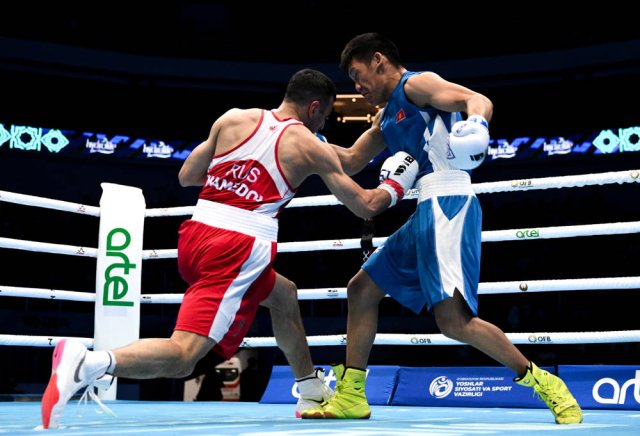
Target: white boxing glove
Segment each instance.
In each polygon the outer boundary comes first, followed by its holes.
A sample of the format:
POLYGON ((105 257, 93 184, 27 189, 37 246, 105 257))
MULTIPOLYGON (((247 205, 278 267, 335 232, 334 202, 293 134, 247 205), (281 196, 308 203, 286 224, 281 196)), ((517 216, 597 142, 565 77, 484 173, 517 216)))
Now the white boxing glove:
POLYGON ((481 115, 473 115, 466 120, 456 122, 452 127, 449 137, 449 154, 447 158, 453 167, 464 170, 469 170, 477 168, 484 160, 487 154, 489 140, 488 123, 481 115))
POLYGON ((385 190, 391 194, 391 203, 389 207, 393 206, 402 199, 406 191, 410 189, 413 185, 419 169, 418 164, 412 156, 405 152, 400 151, 385 160, 381 168, 380 175, 380 185, 376 188, 385 190))

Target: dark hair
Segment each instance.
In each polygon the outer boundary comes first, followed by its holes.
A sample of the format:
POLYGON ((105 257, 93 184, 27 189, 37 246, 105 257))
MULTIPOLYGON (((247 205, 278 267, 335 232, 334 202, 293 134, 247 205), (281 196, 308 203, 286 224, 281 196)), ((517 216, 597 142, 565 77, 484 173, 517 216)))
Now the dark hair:
POLYGON ((305 104, 318 99, 324 105, 326 105, 336 98, 336 89, 335 85, 331 79, 320 71, 309 69, 304 69, 295 73, 288 82, 285 94, 285 100, 290 100, 297 104, 305 104))
POLYGON ((386 37, 377 33, 365 33, 357 36, 350 40, 343 49, 340 60, 340 69, 347 70, 352 60, 367 62, 371 60, 375 52, 379 52, 388 58, 390 63, 399 68, 402 64, 398 49, 394 43, 386 37))

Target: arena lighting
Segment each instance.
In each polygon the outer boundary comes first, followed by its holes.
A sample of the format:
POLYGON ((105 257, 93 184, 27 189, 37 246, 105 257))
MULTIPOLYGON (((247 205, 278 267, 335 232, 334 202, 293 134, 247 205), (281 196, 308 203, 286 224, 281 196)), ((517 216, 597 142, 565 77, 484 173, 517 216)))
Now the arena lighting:
POLYGON ((369 114, 365 115, 367 116, 342 116, 337 117, 337 121, 340 122, 344 123, 349 122, 364 122, 371 123, 373 119, 373 116, 369 114))
POLYGON ((337 94, 334 106, 334 111, 337 115, 337 121, 342 123, 351 122, 362 122, 371 123, 379 108, 378 106, 373 106, 366 102, 360 94, 337 94))
POLYGON ((73 156, 80 156, 98 158, 109 155, 117 159, 161 160, 184 160, 200 141, 186 141, 182 139, 162 140, 155 138, 142 138, 137 136, 79 131, 53 129, 49 128, 18 125, 5 125, 0 123, 0 152, 24 152, 73 156))
MULTIPOLYGON (((4 154, 36 153, 51 156, 68 156, 85 157, 93 159, 109 159, 132 160, 152 162, 182 162, 201 141, 175 138, 167 138, 161 139, 124 134, 77 131, 44 127, 6 124, 0 123, 0 157, 4 154)), ((553 157, 555 155, 588 155, 593 156, 640 152, 640 126, 629 126, 578 132, 557 136, 519 136, 507 138, 491 138, 486 162, 510 160, 524 160, 553 157)), ((339 94, 335 104, 336 120, 340 123, 353 123, 372 124, 378 108, 370 105, 358 94, 339 94)))

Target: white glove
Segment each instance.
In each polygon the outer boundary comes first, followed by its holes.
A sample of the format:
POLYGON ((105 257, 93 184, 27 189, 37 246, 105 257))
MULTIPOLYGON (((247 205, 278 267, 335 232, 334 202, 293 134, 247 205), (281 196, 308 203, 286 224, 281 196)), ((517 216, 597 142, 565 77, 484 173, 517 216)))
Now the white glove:
POLYGON ((406 191, 410 189, 413 185, 418 172, 419 166, 413 157, 407 153, 401 151, 386 159, 381 168, 379 179, 381 183, 377 188, 385 190, 391 194, 391 203, 389 207, 393 206, 402 199, 406 191))
POLYGON ((482 163, 486 156, 489 143, 488 123, 481 115, 473 115, 466 120, 456 122, 452 127, 449 137, 449 147, 450 151, 448 159, 452 166, 459 169, 466 170, 470 170, 476 168, 482 163))

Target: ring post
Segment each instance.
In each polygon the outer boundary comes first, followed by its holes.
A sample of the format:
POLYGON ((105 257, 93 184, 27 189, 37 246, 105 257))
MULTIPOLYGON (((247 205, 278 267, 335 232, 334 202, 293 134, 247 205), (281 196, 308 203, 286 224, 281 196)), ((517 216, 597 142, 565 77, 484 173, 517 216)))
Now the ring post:
MULTIPOLYGON (((108 183, 100 183, 103 191, 100 201, 100 213, 99 236, 96 276, 96 298, 94 328, 94 350, 107 350, 124 346, 139 339, 141 284, 141 270, 144 218, 146 206, 142 190, 138 188, 108 183)), ((100 399, 111 400, 116 399, 117 378, 107 392, 99 390, 98 394, 100 399)))

